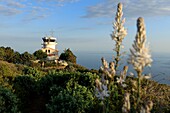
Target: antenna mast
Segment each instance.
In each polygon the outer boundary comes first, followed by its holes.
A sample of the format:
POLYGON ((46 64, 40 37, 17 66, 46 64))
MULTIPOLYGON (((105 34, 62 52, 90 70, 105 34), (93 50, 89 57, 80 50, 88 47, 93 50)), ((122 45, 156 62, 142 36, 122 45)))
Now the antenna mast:
POLYGON ((50 31, 51 33, 52 38, 55 31, 53 30, 50 31))

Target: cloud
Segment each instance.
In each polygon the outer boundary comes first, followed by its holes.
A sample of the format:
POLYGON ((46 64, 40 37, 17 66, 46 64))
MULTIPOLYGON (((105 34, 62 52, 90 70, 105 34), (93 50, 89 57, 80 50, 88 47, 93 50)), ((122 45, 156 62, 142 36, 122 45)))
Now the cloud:
POLYGON ((10 7, 20 8, 24 8, 25 6, 25 5, 15 1, 7 1, 7 6, 10 7))
POLYGON ((24 22, 29 22, 30 21, 42 19, 47 17, 49 16, 44 14, 40 15, 36 14, 38 15, 28 16, 23 19, 24 22))
POLYGON ((21 13, 22 11, 19 10, 15 8, 11 8, 4 5, 0 5, 0 15, 7 16, 11 16, 16 15, 21 13))
POLYGON ((74 3, 80 1, 78 0, 53 0, 56 1, 57 5, 58 6, 63 7, 65 4, 70 3, 74 3))
POLYGON ((48 17, 56 8, 57 7, 64 6, 66 4, 78 2, 80 0, 0 0, 0 15, 3 16, 11 16, 21 14, 21 13, 25 15, 24 16, 22 20, 26 21, 30 21, 34 20, 41 19, 48 17))
POLYGON ((67 3, 65 2, 70 3, 81 1, 79 0, 36 0, 34 1, 43 2, 54 2, 58 3, 60 2, 64 2, 67 3))
POLYGON ((32 8, 31 6, 31 10, 29 10, 27 14, 23 19, 24 22, 29 22, 30 21, 42 19, 48 17, 47 11, 48 13, 48 8, 45 8, 37 6, 33 6, 32 8))
POLYGON ((35 0, 36 2, 40 2, 53 3, 53 5, 59 6, 63 6, 68 3, 74 3, 79 1, 81 0, 35 0))
MULTIPOLYGON (((52 13, 56 8, 56 6, 60 7, 63 6, 68 3, 74 3, 80 1, 78 0, 33 0, 35 3, 30 6, 32 7, 28 8, 32 10, 29 10, 27 14, 23 20, 28 22, 29 21, 37 20, 38 19, 42 19, 48 17, 51 13, 52 15, 52 13), (41 5, 44 4, 46 5, 41 5)), ((28 0, 24 0, 27 1, 29 4, 28 0)))
POLYGON ((25 6, 25 5, 15 1, 11 0, 0 0, 0 15, 7 16, 11 16, 16 15, 22 13, 21 8, 24 8, 25 6))
POLYGON ((88 6, 86 15, 82 16, 85 18, 90 18, 107 17, 113 17, 116 11, 116 9, 118 2, 122 2, 124 6, 123 13, 124 11, 124 16, 127 17, 133 18, 135 17, 142 16, 146 17, 150 17, 155 16, 153 17, 160 16, 170 16, 170 0, 152 0, 146 1, 148 0, 106 0, 102 2, 92 6, 88 6))

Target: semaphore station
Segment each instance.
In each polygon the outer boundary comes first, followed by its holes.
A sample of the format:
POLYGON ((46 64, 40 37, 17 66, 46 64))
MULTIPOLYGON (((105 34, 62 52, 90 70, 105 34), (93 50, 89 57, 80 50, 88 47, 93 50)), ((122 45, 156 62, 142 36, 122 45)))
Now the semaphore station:
POLYGON ((42 51, 47 53, 47 60, 49 61, 53 61, 57 62, 59 58, 58 54, 58 50, 56 49, 57 41, 56 43, 56 38, 52 36, 45 36, 47 37, 43 37, 42 40, 43 40, 42 47, 42 51))

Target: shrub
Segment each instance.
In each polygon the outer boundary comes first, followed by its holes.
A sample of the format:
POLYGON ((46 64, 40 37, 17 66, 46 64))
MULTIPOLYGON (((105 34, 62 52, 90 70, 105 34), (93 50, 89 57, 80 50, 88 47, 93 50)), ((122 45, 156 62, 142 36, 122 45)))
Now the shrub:
POLYGON ((30 67, 25 67, 23 71, 23 74, 26 75, 30 76, 36 79, 37 80, 38 80, 43 76, 44 76, 45 73, 43 72, 38 70, 38 69, 30 67))
POLYGON ((55 111, 62 113, 83 113, 88 112, 91 107, 92 107, 93 103, 93 96, 92 92, 90 92, 87 88, 76 83, 72 84, 72 83, 70 80, 67 85, 67 89, 59 88, 61 87, 54 86, 50 89, 51 101, 48 105, 47 103, 47 112, 51 113, 52 112, 57 112, 55 111), (59 93, 56 93, 57 92, 59 93))
POLYGON ((33 55, 37 58, 35 59, 41 60, 45 59, 47 57, 47 53, 42 51, 43 50, 38 50, 34 52, 33 55))
POLYGON ((60 55, 59 59, 67 61, 67 62, 76 63, 76 57, 70 49, 68 49, 64 51, 65 52, 60 55))
POLYGON ((49 90, 50 92, 50 87, 52 87, 54 85, 60 86, 61 87, 66 88, 66 84, 69 80, 73 80, 79 84, 86 87, 91 90, 95 89, 94 88, 95 82, 94 82, 97 77, 97 76, 98 75, 87 72, 88 73, 73 72, 61 72, 63 71, 57 72, 53 71, 51 72, 45 76, 41 78, 40 82, 39 80, 39 84, 40 92, 43 94, 48 95, 49 90))
POLYGON ((15 64, 14 66, 14 64, 3 61, 0 61, 0 85, 1 85, 8 88, 12 88, 12 82, 15 77, 22 72, 20 71, 22 70, 18 70, 18 66, 17 68, 15 64))
POLYGON ((19 76, 15 78, 14 83, 13 89, 15 90, 15 93, 19 99, 19 107, 22 112, 27 112, 28 109, 34 98, 37 94, 37 86, 36 82, 34 78, 30 76, 19 76))
POLYGON ((8 89, 4 88, 1 86, 0 87, 0 113, 18 113, 19 112, 18 109, 18 100, 16 96, 8 89))

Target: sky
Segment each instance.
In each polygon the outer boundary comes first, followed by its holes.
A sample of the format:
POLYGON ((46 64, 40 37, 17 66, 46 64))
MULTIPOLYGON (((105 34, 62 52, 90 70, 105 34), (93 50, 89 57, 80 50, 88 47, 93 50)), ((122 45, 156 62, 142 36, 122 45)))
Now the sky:
POLYGON ((136 21, 138 17, 142 17, 145 19, 147 40, 150 45, 152 52, 159 53, 170 53, 170 0, 0 0, 0 46, 10 47, 17 51, 21 52, 27 51, 31 53, 41 48, 42 38, 47 35, 51 35, 51 31, 53 31, 53 34, 57 39, 58 44, 57 47, 61 53, 65 48, 69 48, 76 52, 90 52, 94 53, 103 52, 112 52, 114 47, 114 42, 109 35, 113 32, 112 23, 114 22, 115 14, 117 9, 117 5, 119 2, 123 3, 123 17, 126 18, 125 28, 127 28, 128 34, 125 38, 123 42, 125 47, 125 51, 129 51, 131 47, 137 31, 136 26, 136 21))

